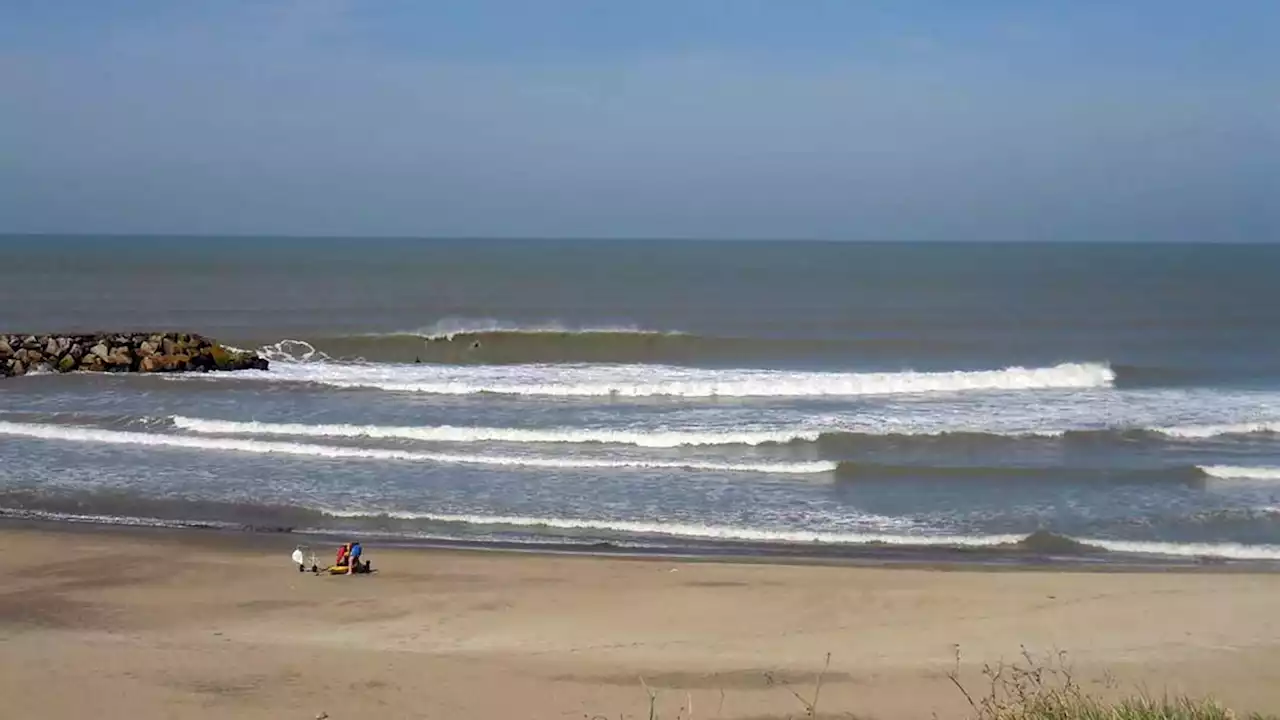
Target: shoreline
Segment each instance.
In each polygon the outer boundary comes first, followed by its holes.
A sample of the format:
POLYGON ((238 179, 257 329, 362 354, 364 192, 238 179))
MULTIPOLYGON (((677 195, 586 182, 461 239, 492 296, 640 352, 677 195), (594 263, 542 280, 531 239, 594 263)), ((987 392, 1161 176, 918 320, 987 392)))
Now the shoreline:
POLYGON ((997 572, 1002 571, 1121 573, 1185 573, 1280 574, 1280 561, 1245 559, 1158 556, 1107 551, 1055 554, 1008 546, 972 547, 879 544, 822 546, 779 543, 729 543, 693 545, 687 547, 630 545, 614 543, 530 542, 441 538, 421 538, 366 532, 345 533, 331 530, 258 529, 195 521, 188 525, 111 523, 98 520, 72 520, 0 515, 0 533, 11 531, 148 538, 166 542, 200 544, 218 547, 224 543, 256 550, 281 549, 286 554, 296 546, 336 546, 356 536, 367 546, 404 551, 451 552, 518 556, 577 557, 609 559, 791 566, 822 566, 916 570, 997 572))

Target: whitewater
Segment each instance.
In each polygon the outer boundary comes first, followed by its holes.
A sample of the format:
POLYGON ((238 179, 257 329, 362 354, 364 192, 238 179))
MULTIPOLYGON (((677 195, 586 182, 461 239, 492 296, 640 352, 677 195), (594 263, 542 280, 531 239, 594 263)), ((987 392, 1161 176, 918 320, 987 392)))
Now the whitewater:
POLYGON ((56 441, 231 451, 248 453, 297 455, 330 458, 351 458, 421 462, 549 468, 628 468, 707 470, 741 472, 805 474, 830 472, 836 470, 836 464, 827 462, 793 463, 733 463, 681 462, 483 455, 467 455, 275 442, 252 440, 189 437, 156 433, 132 432, 6 422, 0 421, 0 434, 56 441))
POLYGON ((970 437, 981 434, 1009 438, 1046 438, 1123 436, 1142 433, 1182 440, 1205 440, 1232 436, 1269 435, 1280 431, 1280 422, 1174 427, 1146 426, 1119 426, 1102 429, 1074 428, 1026 428, 967 430, 905 426, 901 424, 811 423, 804 426, 787 425, 753 430, 698 427, 677 430, 669 427, 593 428, 566 427, 538 429, 504 427, 430 426, 397 426, 287 423, 230 421, 177 415, 156 421, 169 421, 177 429, 200 434, 395 439, 450 443, 481 443, 493 441, 506 443, 627 445, 650 448, 729 445, 757 446, 771 444, 815 443, 824 438, 834 441, 843 437, 903 435, 908 436, 945 437, 966 431, 970 437))
POLYGON ((339 388, 444 395, 492 394, 559 397, 672 397, 695 398, 730 397, 748 398, 881 395, 1107 387, 1115 381, 1115 373, 1104 363, 1066 363, 1050 367, 1031 368, 1015 367, 985 371, 853 373, 843 372, 792 372, 744 368, 725 370, 643 365, 539 365, 491 367, 463 367, 331 362, 282 362, 270 371, 251 371, 237 374, 243 378, 312 383, 339 388))

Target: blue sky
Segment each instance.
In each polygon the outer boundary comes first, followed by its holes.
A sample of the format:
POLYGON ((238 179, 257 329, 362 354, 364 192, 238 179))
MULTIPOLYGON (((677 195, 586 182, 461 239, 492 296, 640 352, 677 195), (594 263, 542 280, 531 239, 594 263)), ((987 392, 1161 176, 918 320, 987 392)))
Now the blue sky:
POLYGON ((1077 2, 753 0, 616 2, 576 0, 0 0, 0 231, 375 235, 1058 240, 1276 240, 1280 233, 1280 3, 1255 1, 1077 2))

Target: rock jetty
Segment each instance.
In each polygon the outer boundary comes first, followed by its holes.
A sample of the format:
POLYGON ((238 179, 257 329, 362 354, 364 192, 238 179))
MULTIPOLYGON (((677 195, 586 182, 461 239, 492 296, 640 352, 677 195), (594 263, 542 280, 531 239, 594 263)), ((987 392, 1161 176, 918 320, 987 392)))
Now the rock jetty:
POLYGON ((63 373, 75 371, 152 373, 167 372, 202 372, 268 368, 268 361, 254 353, 227 349, 215 341, 197 334, 173 333, 95 333, 89 334, 39 335, 0 335, 0 377, 18 376, 39 370, 63 373))

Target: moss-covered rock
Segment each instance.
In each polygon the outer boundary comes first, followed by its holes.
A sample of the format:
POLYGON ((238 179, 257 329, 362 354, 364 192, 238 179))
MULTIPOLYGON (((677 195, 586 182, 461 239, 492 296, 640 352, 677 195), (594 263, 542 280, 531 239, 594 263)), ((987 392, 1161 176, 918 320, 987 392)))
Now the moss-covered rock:
POLYGON ((216 367, 220 370, 226 370, 231 369, 233 358, 231 354, 225 348, 220 345, 215 344, 210 347, 210 354, 216 367))

